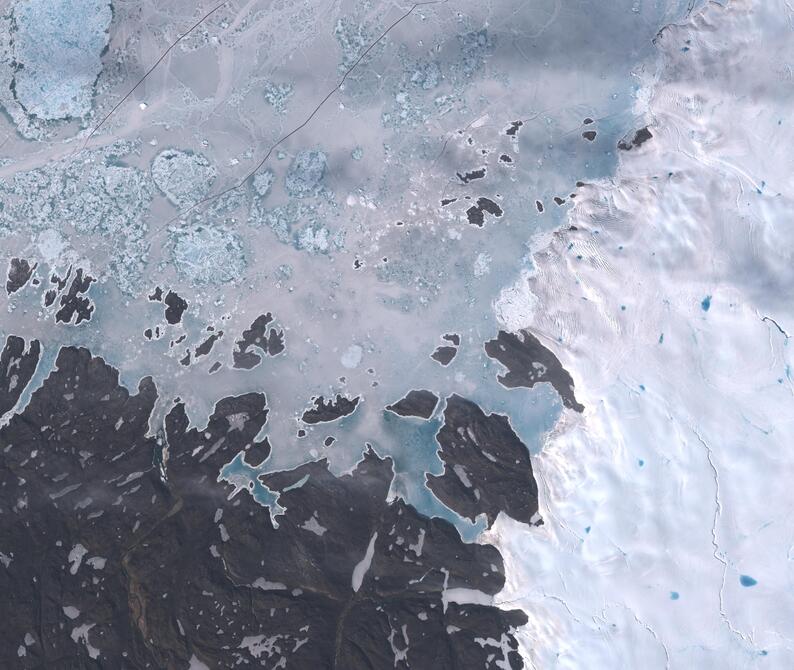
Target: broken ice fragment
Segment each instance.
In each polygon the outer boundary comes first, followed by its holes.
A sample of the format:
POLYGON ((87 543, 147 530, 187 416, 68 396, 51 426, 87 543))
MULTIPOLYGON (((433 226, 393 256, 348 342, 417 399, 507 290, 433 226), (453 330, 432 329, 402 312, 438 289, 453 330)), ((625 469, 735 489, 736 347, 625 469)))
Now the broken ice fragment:
POLYGON ((158 154, 152 162, 151 171, 152 177, 156 185, 174 205, 181 208, 194 204, 206 196, 217 176, 217 170, 204 155, 196 153, 174 149, 166 149, 158 154))
POLYGON ((295 198, 303 198, 313 196, 319 192, 324 175, 327 162, 326 154, 318 150, 303 150, 296 155, 285 177, 285 187, 288 194, 295 198))
POLYGON ((16 2, 11 10, 13 18, 10 41, 14 74, 11 86, 16 100, 28 116, 46 120, 56 120, 86 116, 91 111, 94 83, 102 68, 101 55, 108 42, 108 30, 112 18, 111 3, 107 0, 27 0, 16 2))

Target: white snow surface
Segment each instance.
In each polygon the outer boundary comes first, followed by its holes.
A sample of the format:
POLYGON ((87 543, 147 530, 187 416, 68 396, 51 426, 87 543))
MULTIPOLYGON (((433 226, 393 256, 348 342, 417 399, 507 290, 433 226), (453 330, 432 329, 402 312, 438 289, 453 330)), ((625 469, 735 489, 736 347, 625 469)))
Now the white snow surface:
POLYGON ((369 543, 364 556, 360 562, 355 566, 352 575, 352 588, 354 592, 358 592, 369 569, 374 555, 375 544, 378 534, 376 531, 372 536, 369 543))
POLYGON ((794 663, 794 527, 790 486, 794 473, 794 441, 789 336, 794 330, 794 227, 791 102, 794 95, 794 7, 786 1, 713 3, 681 25, 667 27, 656 40, 660 55, 657 72, 644 72, 637 112, 654 139, 624 153, 615 179, 591 185, 577 201, 562 232, 535 254, 536 272, 525 280, 538 301, 530 327, 553 349, 573 376, 585 415, 565 414, 534 462, 544 526, 529 529, 502 516, 480 540, 496 542, 505 557, 508 583, 496 602, 526 610, 531 620, 520 632, 522 651, 530 668, 790 668, 794 663))

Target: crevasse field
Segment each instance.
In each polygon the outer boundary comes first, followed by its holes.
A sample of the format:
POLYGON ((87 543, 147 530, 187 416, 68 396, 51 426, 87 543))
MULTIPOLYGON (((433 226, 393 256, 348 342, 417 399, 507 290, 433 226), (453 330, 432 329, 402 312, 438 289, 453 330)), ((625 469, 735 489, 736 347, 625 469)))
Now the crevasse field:
POLYGON ((794 451, 794 389, 788 344, 794 325, 794 130, 794 6, 785 0, 435 1, 419 2, 239 0, 209 4, 104 0, 15 0, 0 7, 0 269, 0 542, 0 668, 293 668, 304 669, 789 668, 794 666, 794 451))

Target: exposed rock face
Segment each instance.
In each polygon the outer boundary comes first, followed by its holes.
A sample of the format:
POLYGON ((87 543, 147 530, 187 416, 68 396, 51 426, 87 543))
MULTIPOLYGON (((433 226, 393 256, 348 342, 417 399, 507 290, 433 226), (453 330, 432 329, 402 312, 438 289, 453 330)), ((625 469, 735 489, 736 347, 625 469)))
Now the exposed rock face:
POLYGON ((0 430, 0 514, 2 537, 0 577, 6 622, 0 631, 0 666, 11 668, 112 668, 262 667, 333 668, 436 668, 443 670, 522 667, 512 630, 526 621, 525 614, 489 606, 457 604, 449 589, 475 589, 488 597, 504 585, 503 561, 494 546, 463 543, 456 529, 444 520, 426 518, 401 500, 386 502, 393 476, 392 461, 368 449, 352 473, 336 478, 322 460, 287 471, 261 475, 262 482, 279 493, 284 512, 276 529, 267 511, 244 493, 230 500, 228 486, 218 482, 218 469, 241 449, 266 458, 270 445, 254 440, 268 418, 265 397, 258 392, 220 400, 204 429, 190 428, 183 403, 174 404, 158 437, 146 436, 157 392, 150 378, 143 379, 134 395, 118 384, 118 372, 84 349, 64 347, 58 355, 55 369, 33 394, 25 410, 0 430))
POLYGON ((538 510, 538 489, 533 474, 528 450, 512 429, 507 417, 499 414, 486 414, 474 403, 455 394, 447 398, 443 424, 436 438, 439 445, 439 456, 445 465, 442 475, 427 475, 428 486, 443 503, 463 516, 475 521, 478 515, 485 514, 489 528, 501 511, 523 523, 530 523, 538 510))
POLYGON ((404 417, 416 417, 424 419, 429 419, 432 415, 438 403, 439 398, 433 392, 426 390, 411 390, 404 398, 386 407, 387 410, 404 417))
POLYGON ((627 151, 640 146, 649 140, 653 137, 647 126, 634 132, 633 137, 629 138, 628 135, 618 142, 618 148, 627 151))
POLYGON ((485 343, 485 350, 488 356, 497 360, 509 370, 506 374, 497 376, 498 381, 507 388, 527 387, 532 389, 537 383, 549 382, 559 394, 564 406, 581 413, 585 408, 575 399, 573 379, 550 350, 543 346, 537 338, 527 330, 521 330, 515 333, 500 331, 496 338, 485 343))
POLYGON ((56 313, 55 318, 56 322, 76 325, 84 321, 90 320, 95 307, 90 298, 85 295, 95 279, 80 268, 78 268, 67 293, 61 296, 60 307, 56 313))
POLYGON ((172 325, 180 323, 183 315, 188 306, 188 303, 174 291, 169 291, 164 300, 166 305, 165 314, 166 321, 172 325))
POLYGON ((36 264, 31 265, 27 260, 14 257, 10 259, 7 275, 6 288, 7 294, 11 295, 26 285, 30 279, 36 267, 36 264))
POLYGON ((437 347, 435 351, 431 354, 431 358, 438 362, 443 366, 447 366, 453 360, 457 353, 457 346, 442 345, 437 347))
POLYGON ((303 413, 301 419, 304 423, 313 424, 331 422, 349 415, 354 412, 360 400, 360 395, 351 399, 337 393, 336 397, 325 400, 322 395, 314 399, 314 407, 307 410, 303 413))
POLYGON ((38 340, 31 340, 28 345, 21 337, 10 335, 6 340, 5 345, 0 355, 0 416, 14 407, 31 378, 38 364, 40 358, 41 348, 38 340))
POLYGON ((233 353, 234 367, 242 369, 252 369, 262 362, 262 355, 252 350, 255 346, 264 354, 270 356, 275 356, 285 351, 285 344, 284 331, 270 325, 273 321, 273 315, 269 312, 258 316, 247 330, 243 331, 241 338, 236 343, 236 348, 233 353))

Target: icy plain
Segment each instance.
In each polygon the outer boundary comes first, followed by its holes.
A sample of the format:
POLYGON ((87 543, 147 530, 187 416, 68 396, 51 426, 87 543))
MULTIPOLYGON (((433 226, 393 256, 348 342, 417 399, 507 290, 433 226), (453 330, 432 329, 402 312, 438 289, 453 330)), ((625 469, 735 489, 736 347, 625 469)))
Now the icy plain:
MULTIPOLYGON (((0 264, 9 266, 0 333, 41 342, 42 354, 27 386, 0 420, 6 427, 45 386, 61 346, 85 346, 119 371, 120 381, 132 394, 150 375, 157 390, 147 427, 161 449, 166 418, 183 406, 196 462, 214 464, 225 448, 213 422, 221 399, 242 398, 246 408, 222 418, 241 446, 215 470, 225 498, 214 520, 221 537, 204 553, 217 560, 230 539, 222 511, 250 495, 274 531, 291 523, 289 501, 310 495, 325 461, 336 482, 348 482, 377 458, 392 459, 388 501, 452 523, 468 545, 502 552, 506 585, 496 596, 450 581, 449 563, 440 566, 442 604, 524 610, 529 620, 517 630, 522 662, 532 668, 789 668, 794 662, 792 395, 789 341, 794 325, 792 106, 794 95, 794 8, 785 0, 565 2, 561 0, 393 3, 343 2, 114 3, 95 0, 14 0, 0 10, 0 264), (540 514, 524 524, 502 512, 490 529, 486 512, 467 519, 441 486, 445 466, 484 505, 474 472, 440 451, 439 438, 455 395, 473 401, 488 416, 501 415, 531 456, 540 514), (506 371, 483 348, 499 331, 533 333, 574 380, 576 405, 549 384, 510 389, 496 379, 506 371), (418 388, 435 399, 426 416, 385 410, 418 388), (266 394, 267 418, 260 435, 248 436, 256 394, 266 394)), ((85 606, 58 605, 74 623, 72 641, 92 654, 111 654, 85 606)), ((386 534, 371 530, 351 568, 354 593, 374 579, 386 534)), ((288 663, 276 637, 245 636, 240 658, 288 663)), ((407 630, 391 621, 386 635, 389 667, 408 667, 413 653, 407 630)), ((477 638, 495 667, 519 667, 506 636, 477 638)), ((320 508, 301 523, 302 532, 333 542, 320 508)), ((422 561, 425 529, 394 542, 422 561)), ((168 446, 154 458, 162 481, 168 483, 168 446)), ((119 476, 119 485, 139 487, 137 470, 119 476)), ((310 636, 290 638, 295 651, 318 643, 310 636)), ((62 472, 52 499, 72 494, 62 472)), ((34 643, 15 641, 31 660, 34 643)), ((188 667, 208 667, 197 655, 188 667)))
POLYGON ((532 611, 524 639, 535 667, 787 668, 794 658, 793 542, 791 479, 794 474, 790 332, 794 311, 791 300, 794 255, 791 108, 794 13, 786 2, 712 4, 683 23, 669 26, 656 39, 659 63, 646 72, 636 108, 649 124, 654 140, 622 155, 616 175, 589 186, 568 217, 575 229, 551 238, 534 255, 538 267, 527 285, 537 304, 527 324, 559 344, 556 350, 575 380, 588 409, 580 419, 563 419, 547 437, 538 464, 546 526, 528 534, 503 517, 491 533, 509 557, 510 584, 503 599, 532 611))

